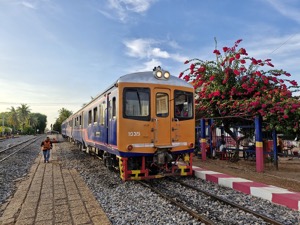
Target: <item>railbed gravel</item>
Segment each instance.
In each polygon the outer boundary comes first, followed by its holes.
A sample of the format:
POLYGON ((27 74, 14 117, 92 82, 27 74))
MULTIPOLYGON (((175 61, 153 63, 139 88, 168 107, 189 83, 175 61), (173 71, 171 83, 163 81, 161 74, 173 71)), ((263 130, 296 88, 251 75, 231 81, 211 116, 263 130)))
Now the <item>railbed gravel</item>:
MULTIPOLYGON (((280 205, 274 204, 269 201, 256 197, 250 195, 246 195, 242 193, 229 188, 220 186, 214 183, 205 181, 198 178, 188 177, 180 179, 181 181, 197 188, 218 196, 237 204, 245 207, 253 211, 263 214, 268 217, 280 222, 280 223, 289 225, 296 224, 300 224, 300 212, 298 211, 292 210, 280 205)), ((249 219, 248 213, 242 211, 231 207, 232 206, 225 206, 227 207, 222 206, 217 202, 212 202, 213 205, 204 205, 207 204, 203 200, 208 197, 201 197, 201 192, 195 195, 195 191, 185 187, 183 187, 179 184, 174 183, 172 186, 172 189, 180 193, 185 193, 185 194, 191 203, 190 205, 197 205, 201 207, 204 206, 205 209, 208 206, 215 210, 210 214, 219 217, 215 220, 220 221, 221 216, 225 219, 221 219, 229 222, 227 223, 223 221, 221 224, 246 224, 247 218, 249 219), (240 221, 244 217, 246 221, 240 221), (199 203, 202 202, 202 205, 199 203)), ((167 181, 161 180, 160 185, 164 185, 167 187, 171 186, 170 181, 166 180, 167 181)), ((255 223, 252 222, 256 220, 254 218, 250 224, 266 224, 259 220, 255 223)))
MULTIPOLYGON (((0 163, 0 205, 3 205, 7 200, 15 191, 17 182, 26 177, 28 173, 30 168, 39 154, 40 152, 40 141, 38 141, 26 147, 15 155, 0 163)), ((14 138, 5 139, 0 142, 0 151, 5 149, 9 147, 20 143, 27 140, 34 138, 34 135, 25 135, 27 136, 22 136, 14 138)), ((1 209, 0 211, 0 217, 2 214, 1 209)))
MULTIPOLYGON (((81 175, 94 194, 110 220, 114 225, 133 224, 137 225, 142 224, 171 224, 169 225, 184 224, 195 225, 201 223, 157 195, 134 181, 122 182, 117 174, 108 170, 98 158, 91 156, 79 151, 75 145, 65 142, 60 147, 58 152, 65 168, 75 168, 81 175)), ((279 221, 283 224, 289 225, 300 224, 300 213, 262 199, 241 193, 229 188, 222 187, 213 183, 204 181, 197 178, 183 178, 184 181, 207 191, 215 193, 238 204, 242 204, 255 211, 262 212, 274 219, 279 221)), ((226 212, 226 207, 222 206, 222 211, 218 211, 220 207, 217 202, 211 205, 209 203, 202 203, 216 210, 216 216, 223 217, 221 224, 267 224, 258 219, 255 223, 247 221, 250 218, 242 211, 236 212, 235 216, 229 211, 233 209, 229 206, 226 212)), ((185 195, 191 195, 187 191, 185 195)))
POLYGON ((165 225, 182 224, 192 225, 201 224, 185 212, 183 212, 179 209, 154 193, 134 181, 126 182, 121 181, 117 173, 109 171, 104 165, 102 161, 98 159, 81 152, 74 146, 67 145, 63 143, 57 151, 62 160, 62 168, 76 169, 81 175, 94 194, 110 220, 114 225, 145 224, 165 225))
MULTIPOLYGON (((76 146, 66 142, 60 142, 57 146, 57 153, 63 168, 76 169, 81 175, 106 213, 113 225, 133 224, 137 225, 142 224, 165 224, 173 225, 180 224, 197 225, 201 223, 157 195, 148 189, 133 181, 127 182, 122 182, 117 174, 108 170, 99 159, 78 150, 76 146)), ((245 205, 252 210, 262 212, 274 219, 282 221, 282 224, 300 224, 300 213, 262 199, 243 194, 228 188, 222 187, 210 182, 206 182, 196 178, 185 178, 184 181, 188 183, 211 192, 216 193, 220 196, 233 200, 237 203, 245 205)), ((0 164, 0 204, 2 205, 12 195, 15 190, 16 181, 25 177, 34 161, 40 152, 39 141, 22 151, 13 161, 3 161, 7 164, 0 164)), ((222 216, 223 220, 227 220, 229 224, 252 224, 242 219, 244 213, 239 214, 238 219, 228 218, 229 213, 223 212, 222 216)), ((4 148, 14 140, 8 139, 0 143, 0 150, 4 148)), ((216 203, 211 205, 207 204, 207 207, 211 207, 217 210, 219 205, 216 203)), ((23 138, 33 138, 29 136, 25 136, 19 138, 20 142, 23 138)), ((266 224, 264 223, 255 223, 258 224, 266 224)), ((0 210, 0 217, 2 212, 0 210)))

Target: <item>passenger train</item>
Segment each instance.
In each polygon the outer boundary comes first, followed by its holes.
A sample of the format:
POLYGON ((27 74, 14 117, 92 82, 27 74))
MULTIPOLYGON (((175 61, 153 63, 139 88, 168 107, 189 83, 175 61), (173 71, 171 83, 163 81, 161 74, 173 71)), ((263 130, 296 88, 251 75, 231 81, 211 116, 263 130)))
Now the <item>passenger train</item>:
POLYGON ((105 166, 111 169, 116 168, 119 172, 122 180, 135 180, 159 178, 166 176, 185 176, 192 175, 192 154, 194 150, 195 140, 194 89, 192 85, 181 79, 174 76, 159 67, 155 67, 153 71, 132 73, 120 77, 117 81, 62 123, 62 135, 78 145, 82 151, 93 152, 102 158, 105 166))

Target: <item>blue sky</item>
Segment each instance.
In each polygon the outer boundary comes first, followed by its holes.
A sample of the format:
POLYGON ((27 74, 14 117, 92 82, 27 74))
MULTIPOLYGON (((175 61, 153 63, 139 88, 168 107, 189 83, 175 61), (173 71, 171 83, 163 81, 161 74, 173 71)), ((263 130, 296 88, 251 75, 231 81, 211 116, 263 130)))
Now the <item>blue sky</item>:
POLYGON ((231 0, 72 0, 0 0, 0 112, 8 111, 11 106, 17 107, 23 104, 28 104, 32 112, 37 112, 47 115, 48 127, 53 124, 58 116, 58 110, 63 107, 74 112, 109 85, 116 81, 119 76, 132 72, 150 70, 155 66, 160 65, 177 77, 186 67, 184 61, 195 57, 204 60, 212 59, 215 46, 214 37, 218 39, 218 50, 225 46, 231 47, 237 39, 244 39, 239 46, 246 49, 250 56, 260 59, 271 58, 276 68, 287 70, 292 76, 288 79, 293 79, 300 83, 299 69, 300 55, 300 0, 251 0, 247 1, 231 0))

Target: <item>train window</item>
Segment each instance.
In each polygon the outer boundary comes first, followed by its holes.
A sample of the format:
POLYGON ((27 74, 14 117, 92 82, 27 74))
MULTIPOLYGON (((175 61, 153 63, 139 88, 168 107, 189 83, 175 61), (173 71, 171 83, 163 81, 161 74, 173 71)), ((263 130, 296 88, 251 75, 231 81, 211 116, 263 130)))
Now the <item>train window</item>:
POLYGON ((164 93, 157 93, 156 96, 156 115, 159 117, 167 117, 169 114, 169 98, 168 94, 164 93))
POLYGON ((99 111, 100 125, 104 125, 105 117, 105 102, 104 102, 100 104, 99 107, 99 111))
POLYGON ((115 117, 116 117, 116 99, 117 98, 113 97, 112 102, 112 116, 115 117))
POLYGON ((93 110, 93 122, 96 123, 98 122, 98 113, 97 112, 98 108, 96 106, 93 110))
POLYGON ((180 120, 192 119, 194 115, 193 101, 193 93, 189 92, 179 91, 180 90, 175 90, 174 93, 174 117, 180 120))
POLYGON ((92 122, 92 112, 93 111, 89 110, 88 115, 88 124, 91 124, 92 122))
POLYGON ((124 88, 123 97, 123 117, 138 120, 150 121, 150 92, 149 88, 124 88))
POLYGON ((81 127, 82 123, 82 118, 80 114, 79 120, 79 124, 81 127))

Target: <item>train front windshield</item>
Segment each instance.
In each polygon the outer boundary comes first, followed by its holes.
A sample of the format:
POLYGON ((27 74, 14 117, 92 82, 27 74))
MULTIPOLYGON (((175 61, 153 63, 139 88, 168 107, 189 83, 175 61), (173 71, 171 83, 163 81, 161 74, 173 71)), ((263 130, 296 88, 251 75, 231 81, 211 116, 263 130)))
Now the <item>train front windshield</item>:
MULTIPOLYGON (((123 97, 124 99, 123 113, 124 118, 139 120, 150 121, 150 88, 125 88, 123 97)), ((193 119, 194 115, 193 101, 193 93, 179 90, 174 90, 174 117, 180 120, 184 120, 193 119)), ((169 97, 166 93, 156 93, 156 117, 165 117, 169 115, 168 108, 169 110, 169 101, 171 101, 169 97)))
POLYGON ((174 94, 175 114, 174 112, 175 118, 177 118, 179 120, 183 120, 192 119, 193 117, 193 93, 189 92, 179 91, 175 91, 174 94))
POLYGON ((150 89, 148 88, 125 88, 124 91, 124 117, 136 120, 142 120, 149 121, 150 119, 150 89))

